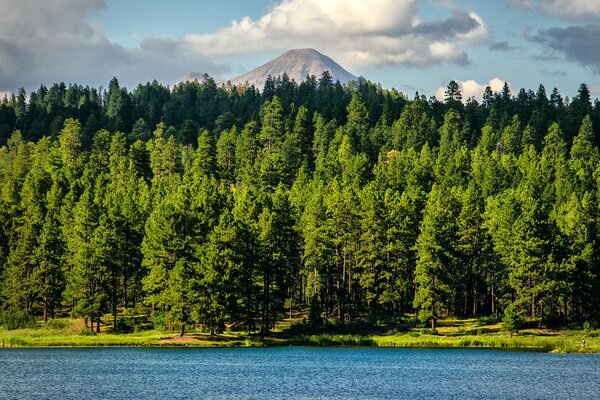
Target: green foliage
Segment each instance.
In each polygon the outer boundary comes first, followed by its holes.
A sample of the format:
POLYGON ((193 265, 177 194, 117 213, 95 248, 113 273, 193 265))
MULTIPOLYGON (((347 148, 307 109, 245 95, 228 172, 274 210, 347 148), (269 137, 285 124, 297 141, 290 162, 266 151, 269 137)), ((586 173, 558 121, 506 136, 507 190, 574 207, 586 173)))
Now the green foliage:
POLYGON ((434 329, 436 320, 450 311, 451 283, 458 271, 457 230, 456 221, 459 210, 456 189, 450 189, 443 186, 434 185, 429 195, 416 246, 418 254, 414 281, 417 287, 414 299, 414 305, 418 310, 418 317, 422 322, 431 321, 434 329))
POLYGON ((433 328, 424 328, 420 330, 421 335, 422 334, 429 335, 438 335, 439 333, 439 331, 437 329, 433 328))
POLYGON ((33 328, 38 326, 35 319, 33 316, 22 311, 11 309, 5 309, 0 314, 0 326, 2 326, 9 330, 14 330, 26 328, 33 328))
POLYGON ((515 307, 511 305, 505 309, 503 318, 502 319, 502 329, 507 332, 511 333, 517 332, 523 325, 523 321, 521 316, 518 311, 515 307))
POLYGON ((479 317, 477 320, 478 325, 484 326, 487 325, 492 325, 497 323, 501 321, 500 320, 497 316, 491 315, 493 316, 487 316, 479 317))
POLYGON ((128 315, 118 318, 118 309, 144 305, 157 327, 168 330, 198 327, 217 336, 227 329, 268 334, 279 319, 309 310, 308 325, 343 330, 354 320, 393 321, 395 316, 414 312, 423 325, 447 316, 479 318, 493 323, 504 309, 546 326, 600 322, 599 189, 600 102, 592 103, 588 87, 583 84, 571 102, 564 101, 556 90, 548 97, 543 87, 513 96, 507 84, 498 95, 487 89, 482 104, 463 98, 455 81, 448 85, 444 102, 418 95, 413 99, 362 79, 343 87, 327 74, 297 84, 286 76, 269 78, 262 92, 250 87, 218 86, 211 78, 167 88, 154 81, 128 91, 113 78, 106 93, 78 85, 42 87, 28 98, 24 90, 0 104, 0 308, 18 317, 51 319, 57 313, 83 317, 95 331, 111 312, 114 330, 132 331, 147 323, 128 315), (320 324, 321 316, 336 323, 320 324))
POLYGON ((321 312, 320 308, 319 301, 316 295, 312 295, 314 296, 311 298, 309 314, 307 323, 308 322, 309 326, 314 327, 315 327, 319 326, 322 322, 321 312))

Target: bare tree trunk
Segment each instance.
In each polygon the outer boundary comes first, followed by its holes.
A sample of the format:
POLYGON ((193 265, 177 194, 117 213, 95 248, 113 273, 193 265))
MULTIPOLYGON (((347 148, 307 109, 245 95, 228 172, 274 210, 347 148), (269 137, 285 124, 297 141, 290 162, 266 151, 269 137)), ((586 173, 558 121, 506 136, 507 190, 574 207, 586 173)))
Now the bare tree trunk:
POLYGON ((491 304, 492 310, 491 310, 493 315, 496 315, 497 313, 497 311, 495 305, 494 285, 495 284, 492 284, 491 289, 491 304))
POLYGON ((116 332, 117 330, 117 304, 116 293, 116 289, 114 290, 113 299, 112 309, 113 315, 113 331, 116 332))
POLYGON ((47 298, 44 298, 43 318, 44 323, 46 323, 48 319, 47 316, 48 303, 47 298))

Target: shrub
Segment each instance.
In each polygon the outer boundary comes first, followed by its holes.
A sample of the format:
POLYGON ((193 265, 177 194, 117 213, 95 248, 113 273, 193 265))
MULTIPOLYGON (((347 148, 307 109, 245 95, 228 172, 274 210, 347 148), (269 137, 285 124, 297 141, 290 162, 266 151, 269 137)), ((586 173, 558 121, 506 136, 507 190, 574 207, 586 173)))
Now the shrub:
POLYGON ((155 330, 164 332, 167 331, 167 326, 166 317, 164 313, 160 312, 154 312, 152 315, 152 321, 153 327, 155 330))
POLYGON ((48 328, 53 329, 62 330, 66 328, 68 324, 67 321, 59 319, 51 319, 47 321, 46 326, 48 328))
POLYGON ((504 316, 502 322, 502 329, 507 332, 511 334, 518 331, 523 325, 523 321, 520 315, 514 306, 511 304, 506 308, 504 312, 504 316))
POLYGON ((35 319, 32 315, 29 315, 22 311, 4 310, 0 316, 0 325, 4 326, 9 330, 13 330, 25 328, 33 328, 37 326, 35 319))
POLYGON ((437 329, 425 328, 424 328, 420 330, 421 334, 438 335, 439 333, 437 329))
POLYGON ((499 322, 499 320, 498 316, 492 315, 488 316, 479 317, 477 320, 478 325, 493 325, 499 322))
POLYGON ((588 322, 590 321, 585 321, 583 324, 583 329, 584 329, 586 333, 590 333, 596 328, 594 323, 588 322))
POLYGON ((396 325, 396 331, 400 333, 407 332, 412 328, 413 328, 419 325, 419 323, 418 319, 412 316, 406 316, 404 317, 399 319, 399 320, 396 325))
POLYGON ((308 324, 313 328, 322 324, 323 320, 322 320, 318 297, 315 294, 311 299, 309 314, 308 320, 308 324))
POLYGON ((86 327, 82 329, 79 334, 81 336, 93 336, 96 334, 92 331, 90 331, 88 327, 86 327))
POLYGON ((116 331, 122 333, 133 333, 136 327, 134 319, 130 317, 122 317, 117 319, 117 322, 116 331))

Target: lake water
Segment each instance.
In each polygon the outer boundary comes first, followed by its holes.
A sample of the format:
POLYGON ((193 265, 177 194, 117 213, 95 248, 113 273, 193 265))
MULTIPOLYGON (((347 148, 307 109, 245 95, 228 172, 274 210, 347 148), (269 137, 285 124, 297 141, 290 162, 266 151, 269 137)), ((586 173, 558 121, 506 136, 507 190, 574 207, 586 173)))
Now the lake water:
POLYGON ((525 352, 465 349, 331 348, 285 347, 281 348, 194 349, 146 349, 124 348, 88 349, 0 349, 0 399, 159 399, 400 399, 438 398, 446 399, 600 399, 600 355, 565 355, 525 352))

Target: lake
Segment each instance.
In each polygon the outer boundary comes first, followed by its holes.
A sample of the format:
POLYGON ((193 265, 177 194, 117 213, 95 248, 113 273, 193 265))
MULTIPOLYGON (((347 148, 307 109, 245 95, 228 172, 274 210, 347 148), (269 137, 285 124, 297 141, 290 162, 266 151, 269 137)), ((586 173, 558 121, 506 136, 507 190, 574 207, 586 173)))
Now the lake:
POLYGON ((0 399, 140 399, 144 398, 233 399, 406 399, 424 398, 457 399, 579 399, 600 398, 600 355, 567 355, 525 352, 469 349, 334 348, 285 347, 281 348, 183 349, 123 348, 65 349, 0 349, 0 399))

